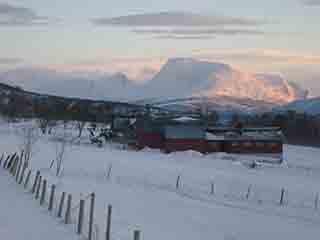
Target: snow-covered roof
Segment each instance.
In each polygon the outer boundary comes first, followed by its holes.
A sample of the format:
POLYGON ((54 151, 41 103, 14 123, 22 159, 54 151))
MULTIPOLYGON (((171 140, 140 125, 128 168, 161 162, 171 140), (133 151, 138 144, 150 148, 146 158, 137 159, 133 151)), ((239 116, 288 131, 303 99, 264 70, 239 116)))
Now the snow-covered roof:
POLYGON ((180 117, 173 119, 174 121, 183 122, 197 121, 198 119, 193 118, 184 116, 182 117, 180 117))
POLYGON ((226 138, 222 135, 218 135, 211 133, 207 132, 206 135, 206 140, 223 140, 226 138))

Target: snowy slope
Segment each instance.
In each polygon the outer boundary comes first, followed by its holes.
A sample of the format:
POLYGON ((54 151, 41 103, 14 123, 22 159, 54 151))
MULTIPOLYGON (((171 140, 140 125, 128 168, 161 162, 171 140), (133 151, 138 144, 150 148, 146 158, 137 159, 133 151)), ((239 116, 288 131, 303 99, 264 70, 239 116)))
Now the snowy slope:
POLYGON ((56 220, 56 219, 40 209, 37 203, 33 200, 32 196, 23 191, 22 187, 17 185, 13 178, 1 167, 0 172, 0 187, 1 191, 0 204, 0 238, 7 240, 22 240, 26 239, 39 240, 67 240, 78 239, 72 228, 69 226, 64 225, 56 220))
POLYGON ((209 110, 221 112, 243 112, 247 113, 254 112, 265 112, 269 111, 274 108, 276 104, 270 102, 255 100, 248 98, 241 98, 226 96, 215 96, 211 97, 197 97, 174 99, 162 100, 148 100, 141 103, 147 104, 146 103, 172 110, 187 111, 198 110, 204 107, 209 110))
MULTIPOLYGON (((121 150, 112 145, 100 149, 84 144, 68 146, 65 161, 63 178, 56 179, 48 168, 55 151, 54 143, 44 135, 35 146, 36 151, 32 159, 32 167, 41 169, 50 183, 56 182, 59 195, 63 191, 72 192, 75 201, 93 191, 97 196, 95 221, 98 225, 101 240, 104 235, 107 203, 113 205, 112 227, 112 239, 132 240, 132 230, 137 229, 142 231, 143 239, 192 240, 196 239, 249 240, 259 240, 282 239, 288 240, 317 239, 320 233, 320 216, 318 211, 314 210, 314 199, 320 179, 320 163, 313 157, 320 154, 320 149, 290 146, 285 146, 285 155, 286 165, 280 166, 264 165, 254 170, 244 167, 243 162, 256 157, 219 154, 204 156, 193 152, 175 153, 168 155, 155 151, 147 150, 140 152, 121 150), (279 206, 280 190, 283 186, 286 190, 284 206, 279 206), (175 189, 177 175, 181 176, 180 189, 175 189), (112 163, 111 180, 106 179, 107 172, 112 163), (247 188, 251 185, 250 199, 246 199, 247 188), (210 194, 212 182, 214 185, 214 195, 210 194)), ((0 147, 8 152, 19 149, 21 139, 16 135, 17 125, 0 127, 0 147)))
POLYGON ((136 85, 128 79, 123 73, 112 74, 76 72, 69 73, 37 68, 25 69, 20 69, 9 71, 3 74, 0 74, 0 81, 15 86, 19 86, 26 90, 44 94, 57 95, 55 96, 73 97, 100 100, 120 100, 126 96, 126 99, 134 97, 136 85))
POLYGON ((275 111, 285 111, 292 110, 297 112, 301 112, 301 113, 305 112, 312 115, 320 115, 320 98, 310 98, 312 99, 301 100, 295 101, 279 108, 276 108, 275 111))
POLYGON ((242 72, 234 69, 230 66, 225 64, 199 61, 192 59, 179 58, 175 59, 171 59, 165 64, 157 75, 148 83, 147 87, 149 96, 160 96, 164 98, 170 98, 180 96, 184 97, 197 96, 215 97, 216 96, 225 96, 241 98, 248 98, 256 100, 261 100, 276 103, 286 103, 301 98, 305 98, 307 93, 296 86, 291 84, 279 75, 265 74, 254 74, 242 72))

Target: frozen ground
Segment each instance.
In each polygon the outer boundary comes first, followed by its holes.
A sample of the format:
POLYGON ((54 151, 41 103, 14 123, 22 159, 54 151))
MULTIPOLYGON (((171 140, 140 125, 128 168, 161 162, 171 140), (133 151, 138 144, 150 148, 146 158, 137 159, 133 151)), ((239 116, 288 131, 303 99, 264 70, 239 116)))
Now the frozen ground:
MULTIPOLYGON (((55 155, 54 143, 45 135, 37 142, 31 164, 33 169, 40 169, 50 183, 56 183, 58 192, 66 191, 73 194, 74 202, 91 192, 95 192, 97 197, 95 217, 96 227, 99 237, 103 239, 106 215, 106 206, 111 203, 113 207, 112 224, 112 240, 132 239, 132 231, 140 228, 144 239, 161 240, 191 239, 254 240, 264 240, 277 239, 286 240, 317 239, 320 234, 320 211, 315 210, 315 196, 319 190, 320 170, 320 149, 291 146, 285 146, 285 164, 281 166, 275 165, 263 165, 256 169, 248 169, 243 163, 254 157, 219 154, 205 156, 192 152, 176 153, 165 155, 157 151, 147 151, 137 152, 119 149, 115 146, 108 145, 103 148, 97 148, 86 144, 67 146, 63 175, 59 178, 54 178, 54 171, 48 168, 55 155), (285 204, 279 205, 281 187, 286 189, 285 204), (180 175, 180 187, 176 190, 176 178, 180 175), (112 166, 110 179, 107 179, 107 171, 112 166), (214 194, 210 194, 212 182, 214 186, 214 194), (247 194, 249 185, 251 190, 247 200, 247 194)), ((0 149, 8 154, 21 148, 21 137, 16 135, 17 126, 10 128, 3 125, 0 129, 0 149)))

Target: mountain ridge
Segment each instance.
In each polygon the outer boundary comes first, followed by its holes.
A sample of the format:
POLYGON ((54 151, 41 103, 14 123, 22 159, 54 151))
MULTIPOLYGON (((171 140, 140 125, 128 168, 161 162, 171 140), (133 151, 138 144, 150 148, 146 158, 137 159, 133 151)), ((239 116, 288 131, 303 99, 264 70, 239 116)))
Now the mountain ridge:
POLYGON ((320 97, 317 97, 313 98, 305 99, 294 101, 290 103, 289 104, 274 108, 274 111, 277 112, 282 112, 293 111, 301 113, 306 113, 310 115, 316 115, 320 116, 320 97))
MULTIPOLYGON (((6 72, 5 74, 0 74, 0 81, 8 84, 20 86, 25 89, 46 94, 50 94, 70 97, 87 98, 96 100, 135 101, 142 99, 152 99, 165 100, 175 98, 202 97, 218 99, 220 97, 230 97, 236 99, 248 99, 272 103, 275 105, 286 104, 295 100, 307 98, 307 91, 303 90, 296 84, 292 84, 279 75, 274 74, 256 73, 246 73, 235 69, 231 66, 227 64, 216 62, 201 61, 191 58, 171 58, 163 65, 158 73, 150 80, 139 84, 131 80, 122 72, 112 74, 95 72, 82 73, 72 72, 68 73, 45 69, 18 69, 6 72)), ((236 106, 237 102, 235 99, 234 103, 236 106)))

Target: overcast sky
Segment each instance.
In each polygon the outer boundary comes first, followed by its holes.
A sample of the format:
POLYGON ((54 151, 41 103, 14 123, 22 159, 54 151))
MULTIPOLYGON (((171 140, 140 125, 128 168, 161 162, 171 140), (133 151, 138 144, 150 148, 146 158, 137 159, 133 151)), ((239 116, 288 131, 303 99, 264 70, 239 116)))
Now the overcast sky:
POLYGON ((194 1, 182 0, 137 0, 133 1, 123 0, 112 1, 98 0, 54 0, 0 0, 0 69, 23 65, 52 66, 65 69, 77 67, 84 70, 93 66, 102 66, 113 59, 133 65, 135 58, 141 67, 141 62, 161 64, 164 59, 171 57, 191 57, 213 61, 221 61, 250 71, 283 73, 289 80, 296 81, 312 90, 313 95, 320 95, 320 85, 317 81, 320 77, 320 49, 319 45, 320 33, 319 27, 320 19, 320 0, 240 0, 198 0, 194 1))

